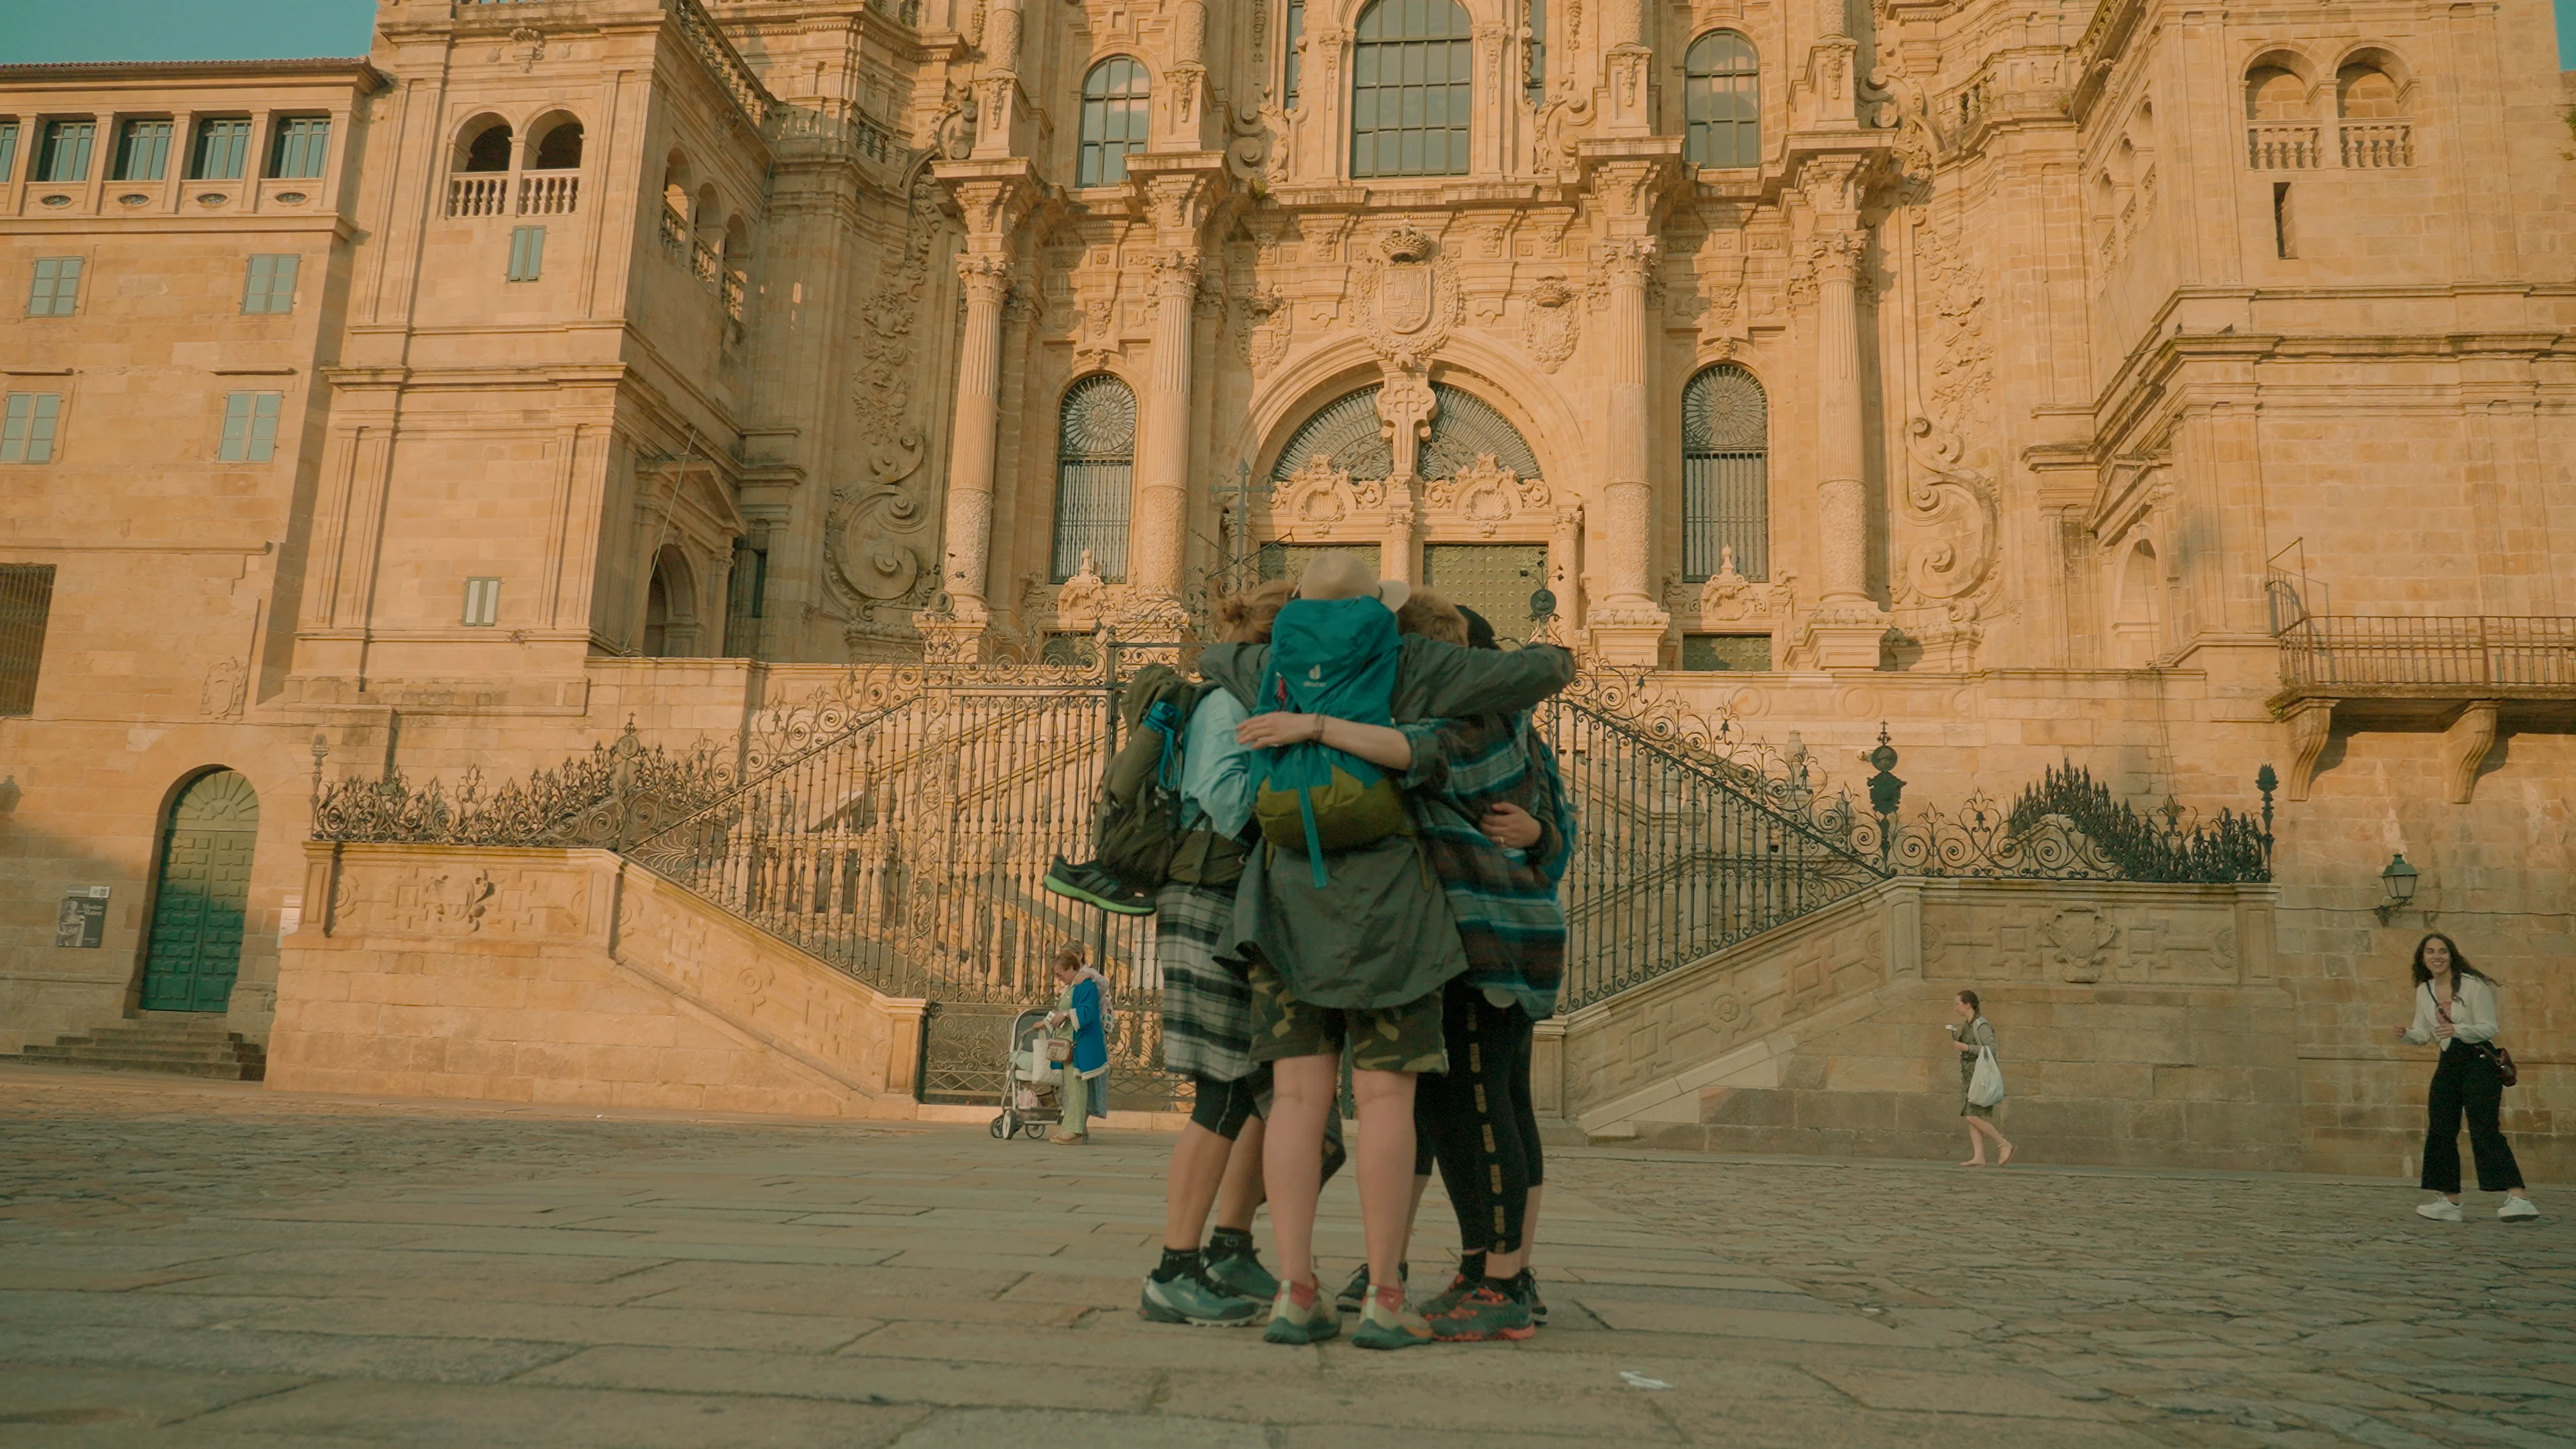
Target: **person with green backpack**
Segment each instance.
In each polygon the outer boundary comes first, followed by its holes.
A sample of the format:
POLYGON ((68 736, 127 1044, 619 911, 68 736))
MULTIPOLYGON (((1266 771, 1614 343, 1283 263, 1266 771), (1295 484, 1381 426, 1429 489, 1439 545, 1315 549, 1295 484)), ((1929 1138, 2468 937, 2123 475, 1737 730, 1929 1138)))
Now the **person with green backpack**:
POLYGON ((1245 858, 1228 945, 1253 957, 1253 1059, 1273 1065, 1275 1094, 1263 1160, 1282 1280, 1264 1337, 1278 1343, 1313 1343, 1339 1332, 1332 1301, 1317 1286, 1311 1248, 1325 1122, 1335 1097, 1341 1048, 1351 1044, 1361 1127, 1358 1168, 1372 1289, 1353 1340, 1363 1347, 1395 1348, 1433 1341, 1428 1324, 1406 1306, 1400 1273, 1415 1151, 1412 1105, 1415 1076, 1445 1067, 1441 987, 1468 967, 1453 914, 1412 825, 1399 782, 1411 759, 1411 744, 1393 724, 1526 710, 1573 679, 1572 656, 1549 645, 1489 653, 1397 633, 1395 618, 1409 587, 1380 579, 1353 555, 1335 552, 1314 559, 1276 619, 1271 645, 1212 645, 1199 666, 1251 713, 1236 736, 1257 750, 1255 806, 1262 842, 1245 858))

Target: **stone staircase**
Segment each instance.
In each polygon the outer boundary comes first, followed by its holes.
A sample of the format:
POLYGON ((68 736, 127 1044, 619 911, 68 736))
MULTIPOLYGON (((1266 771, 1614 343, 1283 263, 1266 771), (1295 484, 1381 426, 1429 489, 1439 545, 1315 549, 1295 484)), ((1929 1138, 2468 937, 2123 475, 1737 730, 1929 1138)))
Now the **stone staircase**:
POLYGON ((21 1060, 98 1069, 142 1071, 226 1080, 259 1081, 265 1077, 265 1049, 226 1029, 223 1017, 190 1013, 149 1013, 82 1035, 63 1035, 51 1046, 29 1045, 21 1052, 21 1060))

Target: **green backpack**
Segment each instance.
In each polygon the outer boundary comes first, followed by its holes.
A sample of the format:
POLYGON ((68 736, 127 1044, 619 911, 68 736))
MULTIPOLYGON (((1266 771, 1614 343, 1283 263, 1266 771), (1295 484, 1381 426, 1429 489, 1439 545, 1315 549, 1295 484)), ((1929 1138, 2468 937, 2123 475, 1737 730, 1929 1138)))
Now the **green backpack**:
POLYGON ((1170 880, 1219 888, 1237 883, 1248 849, 1239 842, 1208 829, 1180 829, 1182 762, 1189 718, 1214 685, 1191 682, 1166 665, 1143 668, 1125 689, 1119 713, 1126 738, 1106 770, 1097 800, 1094 841, 1096 861, 1130 888, 1151 892, 1170 880))

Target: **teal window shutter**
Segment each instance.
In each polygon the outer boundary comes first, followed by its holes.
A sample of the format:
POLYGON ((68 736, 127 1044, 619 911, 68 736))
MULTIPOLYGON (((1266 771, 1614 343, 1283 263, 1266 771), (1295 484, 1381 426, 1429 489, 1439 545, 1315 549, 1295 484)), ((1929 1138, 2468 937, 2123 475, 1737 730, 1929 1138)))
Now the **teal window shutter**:
POLYGON ((96 125, 94 121, 55 121, 48 124, 39 161, 37 181, 58 183, 86 181, 89 176, 96 125))
POLYGON ((239 180, 244 174, 251 123, 247 118, 213 118, 200 123, 195 151, 190 170, 190 179, 213 180, 239 180))
POLYGON ((0 410, 0 463, 44 463, 51 461, 59 411, 60 395, 47 393, 13 393, 6 396, 5 410, 0 410))
POLYGON ((328 150, 330 123, 327 117, 289 117, 279 121, 269 173, 274 178, 312 179, 323 177, 328 150))
POLYGON ((292 312, 299 261, 294 254, 262 254, 249 257, 242 311, 246 314, 282 314, 292 312))
POLYGON ((272 460, 282 401, 281 392, 245 392, 228 393, 218 459, 227 462, 267 462, 272 460))
POLYGON ((516 227, 512 234, 507 280, 512 282, 533 281, 540 279, 545 228, 541 226, 516 227))
POLYGON ((36 258, 27 312, 28 316, 70 316, 75 312, 83 259, 76 257, 36 258))

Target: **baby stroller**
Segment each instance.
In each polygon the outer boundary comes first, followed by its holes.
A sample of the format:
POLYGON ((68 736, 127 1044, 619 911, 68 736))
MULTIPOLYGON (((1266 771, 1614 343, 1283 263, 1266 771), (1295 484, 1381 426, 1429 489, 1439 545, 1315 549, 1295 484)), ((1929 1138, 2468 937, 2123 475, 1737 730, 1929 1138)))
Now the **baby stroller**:
POLYGON ((1054 1039, 1045 1022, 1051 1009, 1033 1006, 1015 1016, 1006 1044, 1002 1111, 988 1126, 992 1137, 1006 1140, 1018 1131, 1031 1141, 1043 1140, 1062 1117, 1056 1091, 1061 1064, 1048 1060, 1048 1042, 1054 1039))

